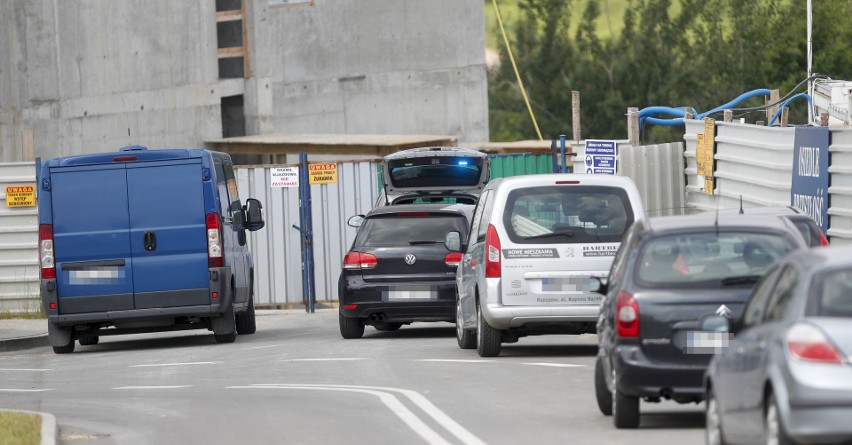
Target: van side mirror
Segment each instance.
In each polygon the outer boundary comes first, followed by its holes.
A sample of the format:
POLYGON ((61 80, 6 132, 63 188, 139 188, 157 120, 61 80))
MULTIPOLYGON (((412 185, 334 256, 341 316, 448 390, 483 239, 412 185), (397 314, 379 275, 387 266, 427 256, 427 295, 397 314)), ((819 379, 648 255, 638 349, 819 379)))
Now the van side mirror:
POLYGON ((257 199, 249 198, 243 208, 245 215, 245 229, 252 231, 258 230, 264 227, 265 223, 263 217, 262 205, 257 199))
POLYGON ((723 332, 729 332, 732 328, 730 320, 726 317, 719 315, 712 315, 705 317, 700 320, 700 331, 723 332))
POLYGON ((348 219, 347 224, 351 227, 357 228, 361 226, 365 220, 365 216, 363 215, 354 215, 348 219))
POLYGON ((446 248, 450 251, 457 252, 461 251, 461 237, 459 231, 451 231, 446 234, 444 243, 446 248))
POLYGON ((589 277, 589 286, 588 291, 594 293, 598 293, 606 295, 608 292, 608 279, 604 278, 596 277, 589 277))

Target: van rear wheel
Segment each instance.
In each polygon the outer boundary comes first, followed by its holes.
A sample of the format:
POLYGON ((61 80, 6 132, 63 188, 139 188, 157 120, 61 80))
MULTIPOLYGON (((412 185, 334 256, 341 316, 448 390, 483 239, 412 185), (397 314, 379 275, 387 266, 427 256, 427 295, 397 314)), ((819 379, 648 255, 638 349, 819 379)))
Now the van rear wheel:
POLYGON ((85 345, 83 346, 92 345, 97 345, 99 342, 99 336, 85 336, 87 337, 83 337, 79 338, 79 341, 80 345, 85 345))
POLYGON ((256 319, 255 308, 253 298, 253 290, 251 290, 247 309, 241 314, 236 314, 236 332, 241 335, 254 334, 256 331, 256 319))
POLYGON ((237 333, 236 320, 233 303, 231 303, 221 317, 215 318, 212 320, 214 336, 217 343, 231 343, 235 341, 237 333))
POLYGON ((481 311, 481 306, 477 303, 477 331, 476 335, 477 341, 477 352, 482 357, 495 357, 499 355, 501 351, 502 332, 490 326, 481 311))

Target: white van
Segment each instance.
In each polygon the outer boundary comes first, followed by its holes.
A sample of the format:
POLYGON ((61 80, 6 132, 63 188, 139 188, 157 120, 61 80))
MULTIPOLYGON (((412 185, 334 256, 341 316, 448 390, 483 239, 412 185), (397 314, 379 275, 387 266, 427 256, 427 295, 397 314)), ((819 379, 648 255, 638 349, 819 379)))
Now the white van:
POLYGON ((557 174, 508 177, 491 181, 484 189, 475 210, 471 231, 457 275, 456 327, 458 344, 463 350, 477 347, 480 357, 499 356, 502 342, 511 343, 526 335, 594 333, 602 295, 592 292, 591 277, 607 277, 623 235, 633 222, 645 217, 639 193, 631 178, 620 176, 557 174))

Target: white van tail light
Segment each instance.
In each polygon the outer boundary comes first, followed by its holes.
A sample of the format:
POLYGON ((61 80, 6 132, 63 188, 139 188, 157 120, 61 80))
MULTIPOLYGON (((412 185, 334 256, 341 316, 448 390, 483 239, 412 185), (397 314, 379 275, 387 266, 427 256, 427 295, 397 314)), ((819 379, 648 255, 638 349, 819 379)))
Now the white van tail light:
POLYGON ((52 225, 48 224, 41 224, 39 227, 39 247, 41 274, 41 279, 52 279, 56 278, 54 249, 53 238, 53 232, 52 225))
POLYGON ((460 263, 462 259, 462 252, 451 252, 446 255, 444 260, 446 265, 452 267, 457 267, 460 263))
POLYGON ((216 213, 210 213, 206 215, 207 240, 208 246, 208 267, 212 268, 217 267, 224 267, 224 263, 222 237, 222 227, 219 215, 216 213))
POLYGON ((617 295, 616 319, 617 333, 620 338, 639 338, 639 311, 638 304, 632 294, 622 291, 617 295))
POLYGON ((501 248, 500 240, 495 227, 492 225, 488 226, 486 238, 486 263, 485 276, 488 278, 500 278, 501 274, 501 256, 500 252, 501 248))
POLYGON ((790 328, 787 334, 787 345, 789 350, 794 358, 805 361, 832 364, 841 364, 842 360, 840 355, 837 350, 831 343, 825 334, 818 327, 808 324, 796 324, 790 328))
POLYGON ((350 251, 345 255, 343 263, 343 268, 349 270, 374 269, 377 265, 377 258, 372 254, 350 251))

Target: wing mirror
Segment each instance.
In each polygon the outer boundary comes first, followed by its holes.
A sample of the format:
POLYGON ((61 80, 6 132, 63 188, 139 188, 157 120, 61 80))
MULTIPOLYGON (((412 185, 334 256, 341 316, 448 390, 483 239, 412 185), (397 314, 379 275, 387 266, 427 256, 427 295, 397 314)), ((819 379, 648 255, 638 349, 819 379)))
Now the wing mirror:
POLYGON ((365 215, 356 215, 351 217, 347 220, 347 224, 348 226, 357 228, 361 226, 363 223, 365 219, 365 215))
POLYGON ((589 285, 588 292, 598 293, 606 295, 608 292, 608 279, 599 277, 589 277, 589 285))
POLYGON ((731 329, 731 322, 727 317, 719 315, 711 315, 701 319, 700 324, 700 331, 721 332, 729 332, 731 329))
POLYGON ((265 223, 263 217, 263 213, 262 206, 259 200, 252 198, 248 198, 243 208, 245 215, 245 228, 250 231, 255 231, 264 227, 265 223))
POLYGON ((461 237, 459 231, 451 231, 446 234, 444 243, 446 247, 449 251, 456 252, 460 252, 462 247, 461 244, 461 237))

